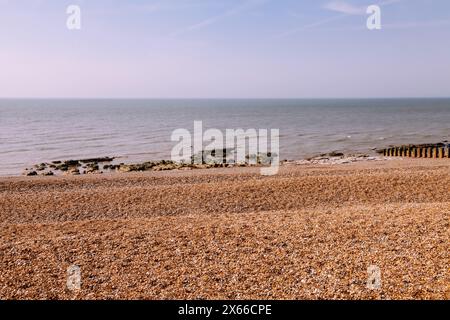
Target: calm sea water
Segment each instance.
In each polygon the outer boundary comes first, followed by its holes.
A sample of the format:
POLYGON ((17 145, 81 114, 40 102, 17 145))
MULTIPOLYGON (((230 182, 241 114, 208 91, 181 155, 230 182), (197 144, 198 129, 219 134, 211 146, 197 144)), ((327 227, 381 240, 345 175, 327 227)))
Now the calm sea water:
POLYGON ((0 103, 0 175, 19 175, 24 168, 33 164, 55 160, 74 159, 103 156, 119 156, 121 162, 129 162, 170 158, 170 152, 175 143, 170 140, 172 130, 184 127, 192 132, 194 120, 202 120, 204 129, 213 128, 221 129, 276 128, 280 129, 280 159, 298 159, 331 151, 371 153, 373 148, 379 148, 392 144, 424 143, 450 140, 450 99, 409 99, 327 100, 56 100, 24 100, 2 99, 0 103))

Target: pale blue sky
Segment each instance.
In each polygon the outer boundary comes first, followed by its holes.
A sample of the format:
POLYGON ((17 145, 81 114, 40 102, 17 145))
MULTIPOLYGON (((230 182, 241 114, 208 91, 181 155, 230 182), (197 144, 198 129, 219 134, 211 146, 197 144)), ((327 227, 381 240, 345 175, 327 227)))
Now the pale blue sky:
POLYGON ((221 98, 394 97, 432 96, 450 96, 450 0, 349 0, 345 1, 321 0, 127 0, 0 0, 0 97, 92 97, 221 98), (366 7, 371 4, 381 4, 383 30, 369 31, 366 27, 366 7), (66 27, 66 6, 73 4, 81 6, 82 30, 70 32, 66 27))

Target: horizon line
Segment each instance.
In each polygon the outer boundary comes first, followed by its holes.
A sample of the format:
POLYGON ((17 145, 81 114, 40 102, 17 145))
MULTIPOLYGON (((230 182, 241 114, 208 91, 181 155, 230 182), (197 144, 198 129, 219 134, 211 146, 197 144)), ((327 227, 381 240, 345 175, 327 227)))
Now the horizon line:
POLYGON ((365 99, 369 100, 382 99, 450 99, 450 96, 398 96, 400 97, 392 96, 387 96, 385 97, 0 97, 0 100, 353 100, 361 100, 365 99))

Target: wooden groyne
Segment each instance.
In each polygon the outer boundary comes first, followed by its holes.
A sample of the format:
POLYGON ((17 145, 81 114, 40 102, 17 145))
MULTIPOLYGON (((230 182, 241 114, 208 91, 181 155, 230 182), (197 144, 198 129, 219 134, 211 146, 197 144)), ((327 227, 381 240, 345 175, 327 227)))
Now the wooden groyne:
POLYGON ((387 148, 380 151, 384 156, 391 157, 401 157, 424 158, 450 158, 450 145, 448 144, 438 143, 440 144, 411 145, 407 145, 392 147, 387 148))

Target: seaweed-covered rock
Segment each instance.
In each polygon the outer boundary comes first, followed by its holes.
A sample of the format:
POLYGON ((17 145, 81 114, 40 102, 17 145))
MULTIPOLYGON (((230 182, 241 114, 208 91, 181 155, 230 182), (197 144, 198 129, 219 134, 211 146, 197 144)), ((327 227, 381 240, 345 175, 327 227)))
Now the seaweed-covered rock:
POLYGON ((55 167, 57 168, 54 169, 62 171, 67 171, 69 170, 69 166, 68 166, 64 164, 61 164, 55 167))
POLYGON ((67 166, 79 166, 80 164, 78 160, 68 160, 63 163, 67 166))
POLYGON ((106 162, 110 162, 114 160, 116 158, 112 157, 99 157, 97 158, 93 158, 77 160, 78 162, 83 163, 93 163, 106 162))
POLYGON ((328 156, 333 157, 343 157, 344 155, 344 153, 336 151, 331 151, 333 152, 328 153, 328 156))

